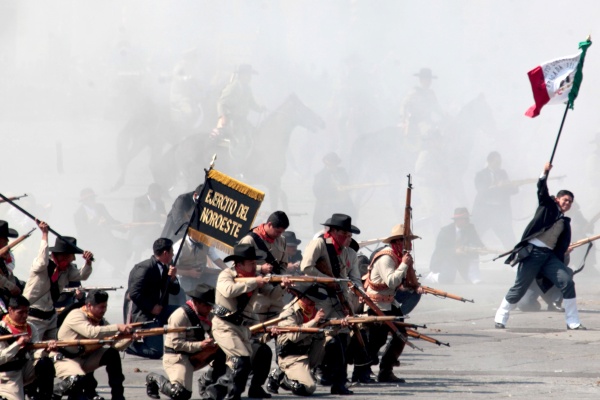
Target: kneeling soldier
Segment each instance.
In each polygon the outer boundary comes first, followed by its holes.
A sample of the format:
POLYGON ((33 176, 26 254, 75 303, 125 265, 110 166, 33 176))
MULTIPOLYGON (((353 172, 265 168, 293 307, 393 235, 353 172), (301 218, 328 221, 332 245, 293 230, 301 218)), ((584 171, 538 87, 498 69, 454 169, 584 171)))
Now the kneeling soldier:
MULTIPOLYGON (((121 359, 116 347, 100 348, 88 352, 81 346, 61 348, 64 359, 55 361, 56 376, 62 380, 54 386, 54 395, 59 399, 66 394, 71 398, 77 399, 82 392, 90 399, 103 399, 96 393, 95 382, 89 382, 84 379, 87 373, 94 371, 101 366, 106 366, 106 370, 113 400, 125 400, 123 383, 125 378, 122 372, 121 359)), ((99 339, 111 337, 121 333, 131 333, 132 325, 117 324, 109 325, 107 321, 103 318, 107 308, 108 295, 105 291, 94 290, 89 292, 84 306, 69 313, 58 331, 58 340, 63 341, 75 341, 81 339, 99 339)), ((117 347, 123 347, 123 343, 117 342, 117 347)), ((126 340, 125 346, 131 341, 126 340)))
MULTIPOLYGON (((319 333, 288 332, 277 335, 278 363, 280 370, 276 369, 271 372, 268 379, 267 389, 272 393, 276 393, 279 386, 299 396, 310 396, 316 391, 316 383, 311 373, 312 369, 317 367, 322 358, 324 350, 324 335, 319 333)), ((291 327, 316 328, 325 315, 322 309, 316 310, 315 301, 324 301, 328 294, 320 292, 317 286, 302 286, 296 285, 296 288, 290 290, 299 298, 286 306, 279 317, 284 319, 279 323, 279 327, 291 327)))
POLYGON ((205 338, 205 335, 210 334, 212 324, 209 318, 215 298, 215 290, 206 284, 200 284, 193 290, 186 293, 191 299, 186 304, 179 308, 169 317, 168 328, 189 327, 201 327, 192 331, 166 334, 165 339, 163 362, 163 367, 169 379, 153 372, 146 376, 147 394, 150 398, 160 399, 159 391, 174 400, 189 400, 192 395, 192 383, 195 366, 194 355, 201 353, 217 353, 217 359, 213 367, 222 371, 220 375, 224 374, 225 364, 224 366, 225 356, 216 346, 212 338, 205 338))
MULTIPOLYGON (((8 313, 4 315, 0 324, 0 335, 15 335, 15 338, 0 341, 0 399, 7 400, 20 400, 25 398, 24 385, 37 381, 37 393, 35 399, 51 399, 53 383, 55 372, 51 359, 47 357, 45 350, 36 351, 33 359, 30 351, 26 347, 28 343, 39 339, 37 331, 27 321, 29 309, 29 301, 20 294, 8 300, 8 313)), ((51 341, 48 351, 54 349, 55 341, 51 341)))

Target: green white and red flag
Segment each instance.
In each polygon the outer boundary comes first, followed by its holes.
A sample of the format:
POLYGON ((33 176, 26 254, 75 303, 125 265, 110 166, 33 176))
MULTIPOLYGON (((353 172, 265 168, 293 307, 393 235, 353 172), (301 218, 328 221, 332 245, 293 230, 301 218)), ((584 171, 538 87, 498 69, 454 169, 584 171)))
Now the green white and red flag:
POLYGON ((583 76, 582 71, 587 48, 592 44, 590 37, 586 41, 578 43, 580 51, 578 54, 549 61, 540 65, 528 72, 528 74, 534 96, 535 104, 526 111, 525 115, 532 118, 538 116, 543 106, 547 104, 557 104, 568 103, 569 108, 573 109, 574 101, 577 97, 583 76))

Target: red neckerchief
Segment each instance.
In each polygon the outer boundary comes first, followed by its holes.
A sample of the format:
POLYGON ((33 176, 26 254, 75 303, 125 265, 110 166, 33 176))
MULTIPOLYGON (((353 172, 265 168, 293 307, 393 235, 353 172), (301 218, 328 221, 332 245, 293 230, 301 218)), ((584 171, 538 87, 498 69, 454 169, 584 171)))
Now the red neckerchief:
MULTIPOLYGON (((251 278, 255 278, 256 276, 255 272, 254 271, 248 272, 244 272, 239 269, 236 266, 235 270, 238 276, 238 277, 251 278)), ((253 293, 253 291, 249 291, 251 292, 247 292, 248 297, 251 297, 253 293)))
POLYGON ((212 326, 212 323, 209 318, 201 315, 197 313, 196 308, 192 300, 188 300, 186 303, 196 314, 200 321, 205 323, 206 325, 211 326, 212 326))
POLYGON ((403 256, 403 245, 400 243, 391 243, 390 246, 393 252, 398 258, 400 260, 402 260, 403 256))
POLYGON ((303 319, 303 323, 307 323, 308 322, 314 318, 316 312, 316 308, 314 306, 312 312, 308 313, 304 305, 300 299, 298 302, 298 305, 302 312, 303 319))
POLYGON ((58 266, 55 269, 51 278, 52 283, 57 282, 57 281, 59 277, 62 272, 66 271, 70 264, 70 263, 63 267, 60 267, 56 262, 54 263, 58 266))
POLYGON ((256 227, 253 231, 264 241, 271 244, 275 242, 275 238, 270 237, 266 232, 265 228, 264 227, 265 224, 260 224, 260 225, 256 227))
POLYGON ((343 248, 335 239, 329 232, 325 232, 323 236, 326 239, 331 238, 337 255, 339 256, 342 252, 343 248))
POLYGON ((2 319, 2 320, 14 336, 14 334, 19 334, 25 332, 30 336, 31 336, 32 332, 31 326, 26 322, 25 324, 18 324, 12 320, 8 314, 6 314, 2 319))
POLYGON ((96 326, 100 325, 100 324, 102 320, 95 317, 89 312, 86 305, 85 305, 81 307, 81 310, 85 313, 87 317, 89 322, 93 325, 96 326))

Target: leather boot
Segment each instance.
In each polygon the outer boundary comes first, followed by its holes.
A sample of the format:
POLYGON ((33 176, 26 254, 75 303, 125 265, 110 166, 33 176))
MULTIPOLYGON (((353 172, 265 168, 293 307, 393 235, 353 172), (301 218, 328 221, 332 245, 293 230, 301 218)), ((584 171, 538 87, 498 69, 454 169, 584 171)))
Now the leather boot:
POLYGON ((83 390, 82 385, 82 380, 83 376, 75 375, 66 378, 55 384, 53 388, 53 400, 61 400, 64 395, 68 395, 70 399, 73 398, 77 398, 81 395, 83 390))
POLYGON ((266 388, 267 386, 267 391, 274 394, 278 394, 278 390, 280 386, 281 381, 284 375, 284 373, 278 368, 274 368, 268 375, 266 388))
POLYGON ((151 373, 146 376, 146 392, 148 397, 155 399, 160 399, 159 390, 159 386, 156 377, 160 376, 154 373, 151 373))
POLYGON ((394 337, 387 346, 381 359, 380 370, 378 376, 378 382, 395 383, 405 383, 404 379, 396 377, 393 373, 394 366, 399 365, 398 360, 403 351, 405 344, 401 339, 394 337))
POLYGON ((224 400, 240 400, 242 394, 245 390, 246 383, 251 370, 250 357, 231 357, 229 361, 233 365, 233 369, 228 366, 227 373, 231 378, 231 386, 224 400))
POLYGON ((287 387, 292 391, 292 393, 298 396, 310 396, 312 393, 309 392, 307 388, 304 384, 302 384, 296 380, 293 380, 289 379, 284 373, 284 376, 282 380, 282 388, 284 385, 287 387))

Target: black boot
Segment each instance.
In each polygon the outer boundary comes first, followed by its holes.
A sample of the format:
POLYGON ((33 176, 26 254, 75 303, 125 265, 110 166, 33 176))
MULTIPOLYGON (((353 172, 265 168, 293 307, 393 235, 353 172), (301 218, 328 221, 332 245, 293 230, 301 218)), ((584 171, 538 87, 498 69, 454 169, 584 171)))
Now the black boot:
POLYGON ((83 392, 82 382, 83 380, 83 376, 75 375, 66 378, 55 384, 53 388, 53 400, 61 400, 64 395, 68 395, 69 399, 77 399, 83 392))
POLYGON ((282 380, 282 387, 284 386, 288 388, 288 390, 292 391, 292 393, 298 396, 310 396, 312 393, 309 392, 307 388, 304 384, 302 384, 296 380, 290 380, 284 373, 284 376, 282 380))
POLYGON ((283 378, 284 374, 279 368, 274 368, 269 374, 267 381, 267 391, 274 394, 278 394, 278 390, 280 386, 282 378, 283 378))
POLYGON ((29 394, 30 399, 51 399, 53 394, 53 387, 55 375, 55 370, 53 360, 47 357, 44 357, 39 359, 35 366, 35 373, 36 379, 32 388, 34 392, 29 394))
POLYGON ((151 373, 146 376, 146 392, 148 397, 155 399, 160 399, 159 390, 159 386, 157 380, 154 378, 160 376, 154 373, 151 373))
POLYGON ((105 366, 108 377, 108 383, 111 388, 111 400, 125 400, 123 383, 125 378, 122 372, 121 358, 119 352, 113 348, 109 348, 104 353, 100 361, 100 365, 105 366))
POLYGON ((227 367, 227 373, 231 378, 231 387, 224 400, 240 400, 242 394, 245 390, 246 383, 251 370, 251 366, 250 357, 231 357, 230 361, 233 365, 233 369, 227 367))

